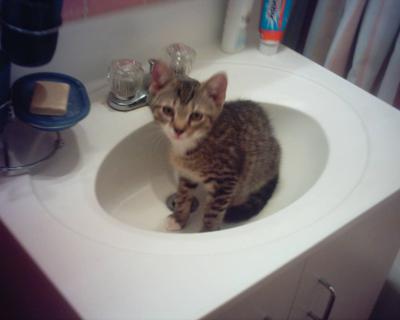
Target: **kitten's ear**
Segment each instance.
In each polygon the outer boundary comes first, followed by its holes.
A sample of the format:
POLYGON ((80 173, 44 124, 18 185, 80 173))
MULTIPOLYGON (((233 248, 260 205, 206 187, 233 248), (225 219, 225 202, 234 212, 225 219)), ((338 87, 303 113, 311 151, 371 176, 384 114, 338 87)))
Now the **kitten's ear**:
POLYGON ((171 69, 164 62, 159 60, 155 60, 151 73, 151 80, 149 88, 149 92, 152 94, 156 93, 161 89, 172 79, 173 75, 173 73, 171 69))
POLYGON ((224 104, 225 100, 227 85, 227 77, 225 73, 218 73, 213 76, 208 80, 205 82, 204 87, 209 97, 215 102, 218 107, 220 107, 224 104))

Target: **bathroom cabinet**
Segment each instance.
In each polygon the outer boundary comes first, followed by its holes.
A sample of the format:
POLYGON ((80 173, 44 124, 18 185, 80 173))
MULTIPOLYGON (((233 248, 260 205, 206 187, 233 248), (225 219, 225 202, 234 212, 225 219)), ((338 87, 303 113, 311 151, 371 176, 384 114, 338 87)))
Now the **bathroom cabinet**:
POLYGON ((256 285, 245 293, 203 319, 210 320, 223 320, 221 319, 238 320, 242 319, 255 320, 288 319, 297 290, 298 284, 301 278, 304 266, 304 261, 297 261, 285 267, 282 271, 268 279, 256 285))
POLYGON ((399 205, 393 196, 383 207, 372 209, 362 218, 341 230, 321 243, 304 256, 298 258, 286 266, 278 273, 254 286, 249 290, 211 314, 204 319, 252 319, 256 320, 283 319, 311 319, 309 312, 321 319, 333 294, 318 280, 322 279, 333 287, 335 296, 329 319, 368 319, 399 247, 400 237, 399 229, 400 225, 399 205))

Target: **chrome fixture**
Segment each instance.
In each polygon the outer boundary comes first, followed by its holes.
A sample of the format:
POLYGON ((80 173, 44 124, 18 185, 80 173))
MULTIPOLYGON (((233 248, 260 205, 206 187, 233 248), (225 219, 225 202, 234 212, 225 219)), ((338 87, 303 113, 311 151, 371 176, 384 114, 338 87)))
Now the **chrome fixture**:
POLYGON ((143 107, 147 104, 148 96, 148 92, 142 89, 139 89, 134 96, 128 99, 121 99, 117 97, 111 92, 110 93, 108 99, 108 105, 112 108, 119 111, 131 111, 141 107, 143 107))
POLYGON ((314 312, 310 311, 307 312, 307 317, 313 320, 328 320, 334 305, 337 297, 335 288, 328 282, 321 278, 317 280, 319 284, 328 291, 329 295, 329 299, 323 314, 322 317, 317 316, 314 312))
POLYGON ((188 75, 192 69, 193 62, 196 56, 196 51, 190 47, 182 43, 173 43, 166 48, 166 51, 169 57, 169 66, 178 74, 184 75, 188 75))
POLYGON ((119 111, 130 111, 146 105, 148 96, 147 91, 143 89, 144 70, 140 62, 132 59, 120 59, 113 61, 109 69, 108 78, 111 86, 111 90, 108 99, 108 103, 110 107, 119 111))
MULTIPOLYGON (((149 66, 149 72, 145 73, 141 63, 133 59, 119 59, 112 61, 107 77, 110 84, 110 91, 107 102, 110 107, 119 111, 130 111, 145 106, 148 102, 148 88, 150 81, 152 69, 156 61, 155 59, 148 60, 149 66)), ((196 55, 195 50, 184 44, 180 43, 174 43, 165 48, 168 55, 168 63, 172 70, 177 74, 186 75, 191 71, 193 62, 196 55)))

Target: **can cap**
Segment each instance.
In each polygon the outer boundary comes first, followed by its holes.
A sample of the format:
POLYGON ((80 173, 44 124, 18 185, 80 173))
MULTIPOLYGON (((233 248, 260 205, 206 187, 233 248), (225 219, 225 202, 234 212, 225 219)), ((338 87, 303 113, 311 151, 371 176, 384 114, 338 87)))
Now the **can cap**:
POLYGON ((266 42, 267 41, 260 40, 259 47, 260 52, 266 55, 273 55, 277 53, 279 45, 279 42, 275 42, 270 41, 266 42))

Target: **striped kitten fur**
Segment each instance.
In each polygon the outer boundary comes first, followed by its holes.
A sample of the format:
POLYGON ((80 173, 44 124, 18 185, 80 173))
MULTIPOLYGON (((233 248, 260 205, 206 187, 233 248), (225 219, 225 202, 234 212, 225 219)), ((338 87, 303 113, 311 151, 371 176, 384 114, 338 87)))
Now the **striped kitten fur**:
POLYGON ((162 129, 171 142, 170 161, 180 175, 174 213, 168 217, 168 230, 179 230, 185 226, 189 217, 193 191, 199 184, 203 185, 207 193, 206 208, 203 218, 203 231, 218 230, 223 222, 238 222, 254 217, 266 204, 277 186, 280 158, 280 147, 272 132, 268 118, 259 105, 251 101, 242 101, 224 102, 227 85, 227 76, 223 73, 216 74, 203 83, 190 78, 174 74, 168 66, 159 60, 154 66, 149 89, 151 98, 150 105, 155 121, 159 123, 162 129))

